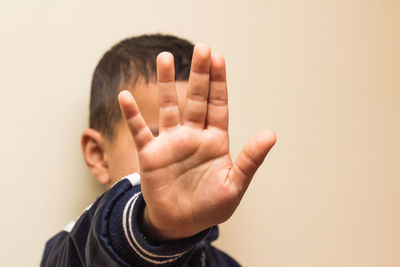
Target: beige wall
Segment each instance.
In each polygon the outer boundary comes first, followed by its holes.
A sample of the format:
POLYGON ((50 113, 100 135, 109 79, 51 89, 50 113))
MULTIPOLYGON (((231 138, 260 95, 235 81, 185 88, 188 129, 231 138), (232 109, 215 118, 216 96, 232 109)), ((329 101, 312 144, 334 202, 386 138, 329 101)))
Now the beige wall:
POLYGON ((87 124, 89 87, 92 71, 103 52, 121 38, 147 32, 175 33, 193 40, 208 43, 216 50, 227 57, 231 116, 230 123, 232 152, 235 156, 249 137, 262 126, 274 129, 278 135, 278 143, 255 178, 239 209, 230 221, 222 226, 222 235, 217 245, 236 257, 245 266, 353 266, 400 267, 400 1, 354 1, 313 1, 309 0, 287 1, 182 1, 159 1, 1 1, 0 6, 0 117, 2 125, 0 143, 1 184, 0 195, 1 227, 0 266, 38 266, 45 241, 77 216, 94 200, 101 190, 94 182, 82 162, 79 146, 80 134, 87 124))

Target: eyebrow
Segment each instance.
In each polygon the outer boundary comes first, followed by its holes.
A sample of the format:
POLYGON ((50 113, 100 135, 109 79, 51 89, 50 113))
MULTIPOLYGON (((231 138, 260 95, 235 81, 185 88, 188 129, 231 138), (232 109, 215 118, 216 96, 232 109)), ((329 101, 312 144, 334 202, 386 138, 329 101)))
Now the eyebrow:
POLYGON ((159 135, 159 128, 150 128, 150 129, 152 133, 154 137, 155 135, 155 137, 159 135))

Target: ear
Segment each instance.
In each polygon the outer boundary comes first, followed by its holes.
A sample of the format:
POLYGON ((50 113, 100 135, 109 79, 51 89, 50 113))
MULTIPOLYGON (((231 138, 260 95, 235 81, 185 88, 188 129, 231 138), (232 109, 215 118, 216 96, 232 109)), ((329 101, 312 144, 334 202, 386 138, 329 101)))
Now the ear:
POLYGON ((110 184, 111 180, 108 167, 107 154, 105 150, 105 139, 100 132, 90 128, 84 131, 81 138, 81 147, 83 155, 86 164, 93 175, 98 182, 105 185, 110 184))

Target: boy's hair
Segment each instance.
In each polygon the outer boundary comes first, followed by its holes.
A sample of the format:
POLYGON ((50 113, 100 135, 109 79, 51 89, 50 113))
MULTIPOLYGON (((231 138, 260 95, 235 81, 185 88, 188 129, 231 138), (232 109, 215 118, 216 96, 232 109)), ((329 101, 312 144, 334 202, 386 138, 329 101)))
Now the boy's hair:
POLYGON ((104 54, 94 71, 91 86, 90 109, 90 114, 89 127, 98 131, 111 140, 113 139, 116 124, 122 119, 122 114, 118 103, 117 96, 120 91, 125 89, 129 86, 134 87, 139 79, 147 83, 156 81, 156 58, 158 54, 164 51, 170 52, 174 55, 175 69, 175 79, 181 81, 188 80, 194 44, 188 41, 171 35, 154 34, 129 38, 121 41, 104 54))

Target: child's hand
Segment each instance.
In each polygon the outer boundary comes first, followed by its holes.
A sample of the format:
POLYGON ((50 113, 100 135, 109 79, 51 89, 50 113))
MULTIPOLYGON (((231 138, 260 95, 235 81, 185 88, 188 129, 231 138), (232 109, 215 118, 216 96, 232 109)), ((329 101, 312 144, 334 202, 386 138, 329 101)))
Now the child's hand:
POLYGON ((177 239, 191 236, 209 227, 226 221, 235 211, 253 176, 276 140, 274 133, 267 130, 262 130, 248 142, 233 164, 229 152, 228 127, 228 108, 225 63, 223 57, 212 53, 207 45, 195 45, 188 87, 186 104, 182 124, 180 119, 176 89, 175 88, 173 56, 169 53, 161 53, 157 59, 158 92, 160 101, 159 124, 159 137, 154 137, 142 117, 135 101, 130 92, 124 91, 119 94, 119 102, 137 147, 141 170, 141 183, 143 196, 146 202, 144 218, 145 228, 161 239, 177 239))

